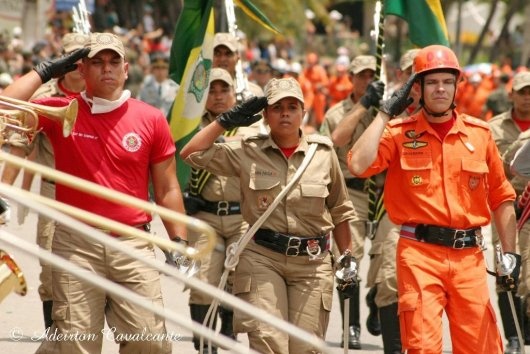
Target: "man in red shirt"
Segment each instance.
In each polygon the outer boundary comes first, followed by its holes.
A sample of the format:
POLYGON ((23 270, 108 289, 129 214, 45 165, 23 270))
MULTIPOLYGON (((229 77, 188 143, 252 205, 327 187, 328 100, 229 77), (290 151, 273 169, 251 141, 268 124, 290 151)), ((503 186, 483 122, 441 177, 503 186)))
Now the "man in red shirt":
POLYGON ((505 272, 497 277, 497 282, 506 289, 516 288, 521 257, 515 253, 516 228, 514 206, 515 192, 505 176, 501 159, 488 125, 480 120, 457 113, 453 107, 457 84, 462 72, 455 54, 447 47, 435 45, 423 48, 414 59, 414 74, 409 81, 388 100, 381 103, 381 111, 350 151, 349 166, 352 173, 360 177, 367 177, 387 170, 385 189, 385 207, 392 222, 401 226, 396 257, 399 301, 398 306, 402 346, 407 353, 440 353, 442 349, 442 312, 446 312, 450 324, 453 353, 503 353, 502 342, 489 296, 484 257, 480 247, 484 241, 480 228, 489 224, 493 215, 504 251, 503 259, 512 260, 516 265, 512 272, 505 272), (412 88, 421 94, 420 110, 412 116, 390 120, 403 112, 411 101, 408 94, 412 88))
MULTIPOLYGON (((51 106, 66 106, 74 97, 79 103, 79 112, 71 134, 64 138, 62 123, 39 116, 39 126, 48 137, 54 149, 56 169, 144 200, 148 200, 148 180, 152 180, 155 203, 178 212, 185 212, 175 171, 174 144, 166 119, 161 111, 130 97, 130 91, 122 89, 127 76, 128 64, 125 60, 125 49, 119 37, 108 33, 92 33, 88 44, 90 48, 79 49, 61 58, 44 62, 6 88, 4 95, 24 100, 28 100, 41 84, 77 68, 85 80, 86 90, 75 96, 43 98, 36 103, 51 106), (75 64, 81 58, 81 64, 75 64)), ((37 352, 72 353, 101 353, 105 318, 118 339, 121 352, 146 352, 171 353, 171 343, 163 339, 167 331, 162 318, 125 300, 108 295, 100 289, 80 281, 65 271, 54 268, 52 279, 53 295, 53 324, 49 333, 59 334, 44 339, 37 352), (128 341, 131 335, 144 333, 159 339, 150 341, 128 341), (87 340, 59 340, 55 338, 68 338, 68 333, 82 333, 87 340)), ((53 238, 52 252, 90 271, 107 278, 149 299, 155 304, 162 305, 162 299, 159 273, 138 260, 131 259, 122 253, 87 239, 66 225, 58 224, 53 238)), ((58 184, 56 190, 56 200, 131 226, 149 230, 150 213, 110 201, 58 184)), ((147 241, 124 235, 119 237, 124 244, 135 249, 142 258, 155 259, 154 247, 147 241)), ((164 220, 164 225, 170 238, 181 241, 181 237, 186 238, 185 225, 164 220)))

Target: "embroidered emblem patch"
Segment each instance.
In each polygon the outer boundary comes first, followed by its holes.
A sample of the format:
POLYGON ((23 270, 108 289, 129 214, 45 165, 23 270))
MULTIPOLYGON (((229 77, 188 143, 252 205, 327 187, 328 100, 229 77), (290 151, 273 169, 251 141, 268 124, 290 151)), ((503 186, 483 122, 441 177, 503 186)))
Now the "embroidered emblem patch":
POLYGON ((407 148, 416 149, 424 147, 428 145, 428 143, 426 142, 414 140, 410 142, 403 143, 403 146, 407 148))
POLYGON ((417 175, 416 175, 412 177, 411 182, 414 185, 418 185, 422 184, 423 180, 422 182, 422 177, 417 175))
POLYGON ((266 210, 269 206, 272 203, 273 199, 270 195, 264 194, 258 196, 257 205, 259 210, 266 210))
POLYGON ((476 176, 471 176, 468 183, 469 187, 471 190, 475 190, 478 186, 480 181, 480 178, 476 176))
POLYGON ((130 152, 135 152, 139 150, 142 144, 142 142, 141 138, 137 133, 131 132, 125 135, 122 140, 122 145, 125 149, 126 150, 130 152))
POLYGON ((405 132, 405 136, 411 139, 417 139, 421 137, 424 133, 416 134, 417 133, 413 130, 409 130, 405 132))

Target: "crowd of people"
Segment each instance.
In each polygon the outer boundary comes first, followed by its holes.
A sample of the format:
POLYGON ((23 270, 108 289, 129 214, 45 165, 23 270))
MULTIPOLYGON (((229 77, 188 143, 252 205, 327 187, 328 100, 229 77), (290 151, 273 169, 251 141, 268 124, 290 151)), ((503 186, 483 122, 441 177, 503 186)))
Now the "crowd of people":
MULTIPOLYGON (((355 350, 361 349, 360 286, 368 286, 366 329, 373 335, 381 335, 385 354, 442 352, 442 312, 448 316, 454 353, 517 353, 530 338, 528 227, 518 221, 514 204, 529 185, 528 177, 509 170, 512 160, 527 137, 530 124, 530 73, 525 67, 492 66, 486 71, 465 72, 452 49, 438 45, 406 51, 397 63, 389 63, 389 82, 376 81, 376 57, 367 53, 350 57, 343 47, 330 62, 311 51, 296 60, 288 55, 268 60, 248 51, 232 33, 216 33, 207 100, 199 131, 181 151, 176 151, 166 118, 179 86, 169 78, 169 43, 161 31, 153 30, 140 36, 109 33, 67 34, 36 44, 30 56, 22 54, 20 42, 12 41, 0 58, 0 94, 45 105, 64 106, 76 97, 80 110, 71 136, 63 137, 61 123, 42 116, 38 134, 30 140, 6 140, 12 153, 99 184, 201 219, 216 230, 218 247, 201 263, 196 277, 217 287, 225 266, 226 250, 241 240, 252 226, 259 225, 227 280, 225 291, 325 339, 335 282, 341 306, 350 300, 349 313, 341 312, 347 328, 342 345, 355 350), (502 244, 502 260, 511 260, 514 266, 504 273, 497 270, 498 301, 507 344, 505 349, 488 294, 482 228, 493 225, 494 242, 502 244), (180 187, 176 175, 176 153, 193 168, 189 183, 180 187), (237 62, 243 61, 246 95, 237 97, 237 62), (526 334, 521 344, 507 298, 513 296, 518 312, 517 322, 526 334), (371 242, 369 270, 358 269, 367 238, 371 242)), ((74 330, 83 333, 100 332, 105 320, 120 333, 165 333, 164 319, 83 283, 64 271, 52 270, 43 263, 40 292, 46 327, 64 333, 74 330)), ((88 242, 65 225, 39 218, 38 245, 131 289, 162 305, 159 273, 102 245, 88 242)), ((221 334, 234 338, 245 332, 251 348, 262 353, 312 353, 314 348, 244 313, 220 307, 221 334)), ((41 179, 41 194, 149 232, 150 214, 41 179)), ((56 341, 44 340, 38 353, 100 353, 101 341, 56 341)), ((201 249, 207 241, 204 235, 188 231, 183 224, 163 221, 170 240, 201 249)), ((207 294, 191 289, 189 303, 191 320, 204 323, 213 299, 207 294)), ((120 341, 120 352, 172 352, 168 341, 132 342, 120 341)), ((138 250, 146 258, 154 258, 153 245, 127 236, 110 234, 138 250)), ((3 169, 2 182, 13 183, 19 171, 11 166, 3 169)), ((206 349, 197 335, 192 341, 201 354, 218 348, 206 349)), ((32 175, 25 176, 23 188, 30 189, 32 175)), ((166 254, 168 263, 183 255, 166 254)))

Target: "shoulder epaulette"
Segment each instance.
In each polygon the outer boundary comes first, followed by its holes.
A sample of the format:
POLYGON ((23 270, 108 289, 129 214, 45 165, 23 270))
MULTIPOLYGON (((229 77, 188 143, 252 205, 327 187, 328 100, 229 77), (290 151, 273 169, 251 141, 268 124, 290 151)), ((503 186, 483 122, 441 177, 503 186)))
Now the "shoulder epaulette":
POLYGON ((268 138, 268 135, 266 134, 258 133, 260 134, 246 136, 241 140, 245 141, 258 140, 263 140, 268 138))
POLYGON ((470 124, 481 127, 486 129, 490 129, 490 127, 488 123, 480 119, 470 116, 463 114, 461 115, 464 122, 470 124))
POLYGON ((504 112, 492 117, 488 122, 488 124, 494 123, 498 121, 501 121, 507 119, 511 119, 511 111, 507 111, 509 112, 504 112))
POLYGON ((401 118, 400 117, 392 119, 388 122, 391 127, 414 122, 417 121, 411 117, 412 116, 409 116, 401 118))
POLYGON ((306 139, 308 143, 317 143, 321 144, 326 145, 329 147, 333 147, 333 144, 330 138, 326 136, 318 134, 310 134, 306 136, 306 139))
POLYGON ((59 93, 59 91, 56 84, 55 85, 55 80, 40 86, 35 92, 32 96, 31 99, 35 99, 44 98, 55 96, 59 93))

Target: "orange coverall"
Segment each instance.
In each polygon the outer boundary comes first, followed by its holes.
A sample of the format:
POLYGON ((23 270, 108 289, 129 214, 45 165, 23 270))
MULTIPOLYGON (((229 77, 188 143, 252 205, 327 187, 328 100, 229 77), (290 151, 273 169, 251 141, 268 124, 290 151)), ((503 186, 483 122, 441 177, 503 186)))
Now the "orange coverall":
MULTIPOLYGON (((442 142, 421 111, 411 117, 390 120, 381 139, 376 160, 360 177, 368 177, 387 170, 385 186, 385 206, 392 222, 399 225, 410 224, 427 224, 456 229, 470 229, 487 225, 490 221, 491 210, 495 210, 501 203, 515 200, 515 192, 505 177, 501 160, 487 123, 465 115, 457 115, 454 125, 442 142)), ((398 305, 403 349, 410 353, 442 353, 442 314, 445 309, 450 323, 453 353, 503 353, 503 347, 494 312, 489 297, 483 252, 477 247, 459 249, 423 242, 403 237, 403 227, 397 250, 398 305)))

